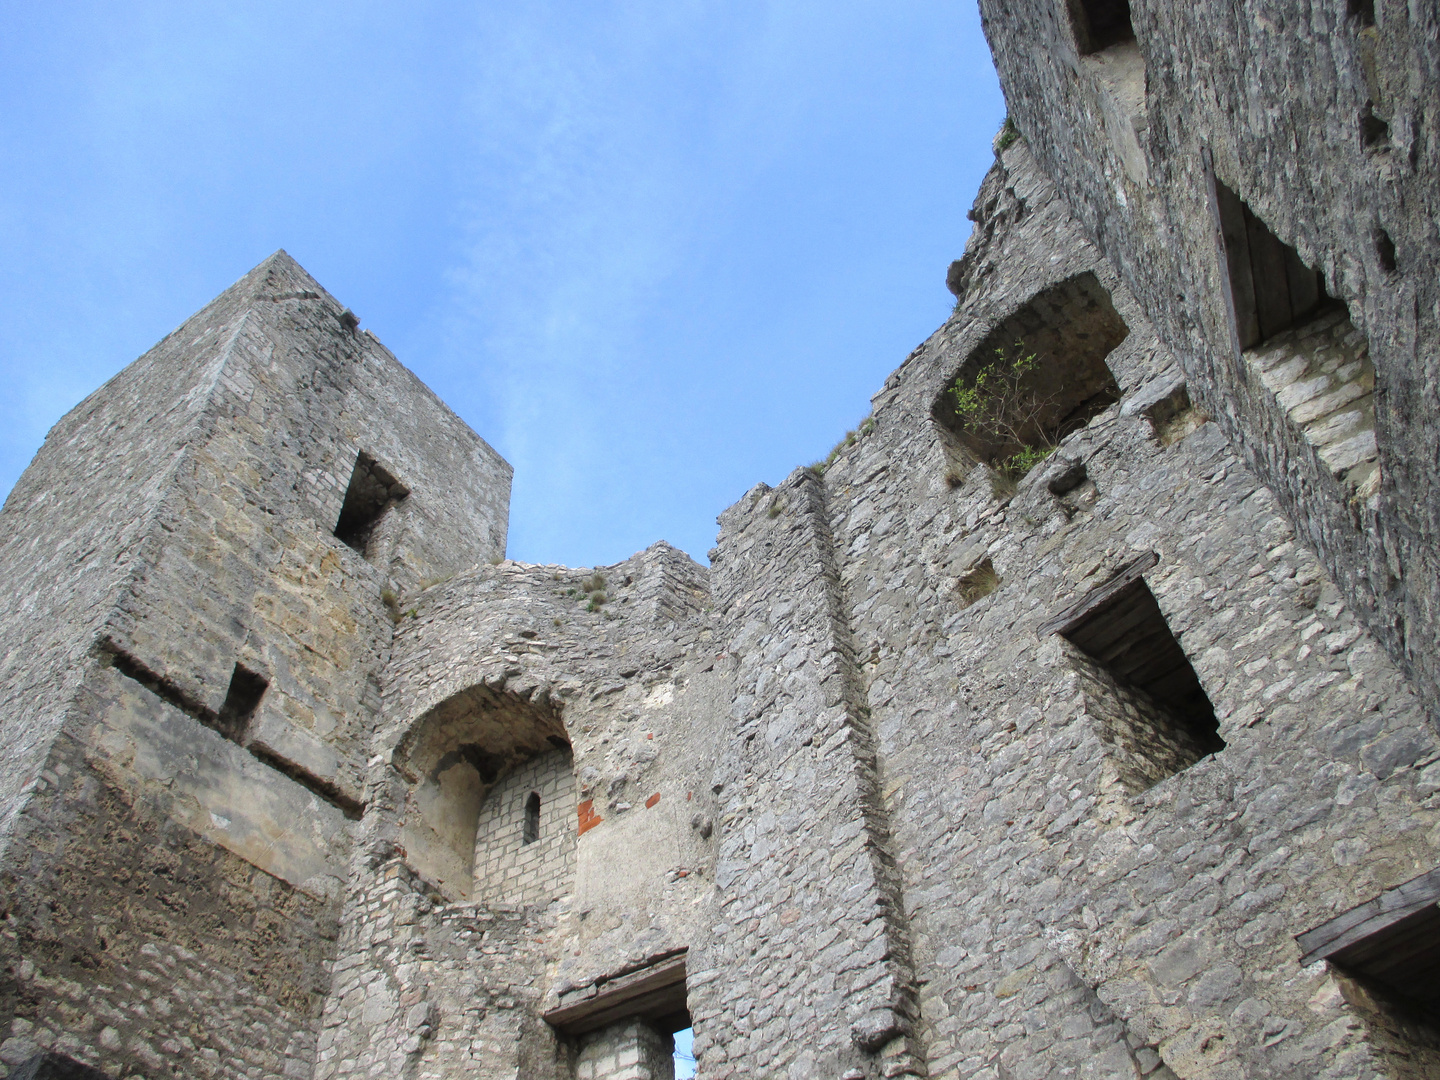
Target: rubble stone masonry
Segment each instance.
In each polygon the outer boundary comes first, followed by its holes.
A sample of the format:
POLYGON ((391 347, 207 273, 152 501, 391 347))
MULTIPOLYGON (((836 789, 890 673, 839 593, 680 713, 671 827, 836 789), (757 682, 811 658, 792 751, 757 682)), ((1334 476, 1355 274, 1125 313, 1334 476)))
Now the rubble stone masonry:
POLYGON ((883 382, 866 419, 824 462, 752 489, 724 513, 707 568, 662 541, 612 567, 531 566, 504 558, 511 469, 284 252, 272 256, 60 421, 0 512, 0 754, 0 1078, 83 1064, 112 1077, 481 1080, 669 1077, 672 1032, 691 1025, 702 1079, 1440 1078, 1438 892, 1413 899, 1440 862, 1440 619, 1435 191, 1436 14, 1395 0, 1166 5, 1105 0, 980 2, 1012 114, 971 212, 976 229, 948 277, 955 313, 883 382), (964 426, 949 389, 1003 348, 1033 357, 1044 408, 1025 439, 988 441, 964 426), (1029 438, 1057 445, 1024 476, 1005 462, 1029 438), (1408 963, 1403 986, 1375 974, 1408 963))

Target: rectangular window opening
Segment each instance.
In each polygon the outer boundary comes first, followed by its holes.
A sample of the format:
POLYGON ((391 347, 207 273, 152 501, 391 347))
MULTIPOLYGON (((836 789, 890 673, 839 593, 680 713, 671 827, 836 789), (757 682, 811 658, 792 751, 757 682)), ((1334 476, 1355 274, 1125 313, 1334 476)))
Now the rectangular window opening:
POLYGON ((1344 310, 1344 304, 1326 292, 1321 272, 1307 266, 1295 250, 1279 240, 1234 191, 1216 179, 1215 190, 1240 348, 1246 350, 1333 310, 1344 310))
POLYGON ((259 707, 262 698, 268 687, 268 681, 262 677, 236 663, 224 702, 216 717, 214 728, 231 741, 243 743, 245 734, 259 707))
POLYGON ((1119 44, 1135 40, 1129 0, 1070 0, 1070 9, 1079 55, 1089 55, 1119 44))
MULTIPOLYGON (((1223 248, 1223 264, 1229 278, 1236 341, 1241 351, 1241 375, 1258 377, 1354 506, 1378 492, 1382 477, 1375 436, 1374 372, 1365 335, 1352 324, 1345 303, 1326 292, 1321 273, 1306 266, 1295 250, 1282 243, 1230 188, 1212 176, 1215 214, 1223 248)), ((1376 236, 1376 251, 1382 270, 1394 253, 1376 236)))
POLYGON ((1132 793, 1138 793, 1224 748, 1214 709, 1186 655, 1170 629, 1142 574, 1157 561, 1153 554, 1134 562, 1044 629, 1062 635, 1074 648, 1071 659, 1083 680, 1088 707, 1100 727, 1101 737, 1111 745, 1120 779, 1132 793))
POLYGON ((1380 894, 1297 936, 1303 966, 1325 959, 1342 977, 1341 988, 1366 1024, 1373 1045, 1407 1059, 1419 1058, 1433 1067, 1440 1065, 1440 870, 1432 870, 1380 894))
POLYGON ((362 451, 358 454, 334 531, 336 537, 361 554, 365 554, 375 528, 389 509, 406 498, 410 493, 408 488, 400 482, 372 456, 362 451))

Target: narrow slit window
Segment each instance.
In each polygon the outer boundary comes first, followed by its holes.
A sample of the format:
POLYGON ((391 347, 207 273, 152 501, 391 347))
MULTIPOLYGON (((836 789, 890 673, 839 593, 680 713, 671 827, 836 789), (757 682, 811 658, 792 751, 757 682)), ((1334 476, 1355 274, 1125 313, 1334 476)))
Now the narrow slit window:
POLYGON ((522 844, 529 844, 538 840, 540 832, 540 812, 541 802, 539 794, 531 791, 525 802, 522 836, 522 844))
POLYGON ((236 663, 225 699, 216 718, 215 728, 225 737, 241 743, 269 685, 266 679, 236 663))
POLYGON ((1112 753, 1122 783, 1133 792, 1140 792, 1224 748, 1213 706, 1141 574, 1156 562, 1152 554, 1131 564, 1047 627, 1075 646, 1071 659, 1082 679, 1088 707, 1112 753))
POLYGON ((1078 51, 1083 57, 1135 39, 1130 8, 1128 0, 1070 0, 1072 21, 1074 27, 1078 51))
POLYGON ((406 498, 410 491, 372 456, 362 451, 358 455, 346 492, 334 535, 356 551, 365 554, 374 530, 389 509, 406 498))

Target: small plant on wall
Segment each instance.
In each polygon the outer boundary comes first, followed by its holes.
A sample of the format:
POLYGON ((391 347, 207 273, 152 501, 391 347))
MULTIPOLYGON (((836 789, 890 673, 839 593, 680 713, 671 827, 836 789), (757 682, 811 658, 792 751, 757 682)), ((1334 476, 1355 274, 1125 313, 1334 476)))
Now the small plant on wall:
POLYGON ((1019 449, 990 463, 1009 488, 1057 449, 1057 443, 1043 421, 1047 413, 1054 411, 1057 395, 1040 393, 1036 388, 1034 377, 1039 367, 1039 354, 1026 349, 1024 342, 1018 340, 1010 347, 996 347, 994 360, 979 365, 970 375, 963 375, 949 388, 956 417, 962 431, 987 444, 1019 449))

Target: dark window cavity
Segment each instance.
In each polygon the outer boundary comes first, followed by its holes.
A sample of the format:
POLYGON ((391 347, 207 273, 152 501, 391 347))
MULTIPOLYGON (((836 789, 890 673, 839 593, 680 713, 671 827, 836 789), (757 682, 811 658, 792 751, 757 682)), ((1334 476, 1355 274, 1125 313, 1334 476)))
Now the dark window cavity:
POLYGON ((246 730, 257 711, 269 683, 262 677, 236 663, 226 697, 216 718, 215 727, 221 734, 234 741, 243 743, 246 730))
POLYGON ((1368 1002, 1347 994, 1362 1014, 1378 1012, 1391 1022, 1382 1025, 1432 1049, 1440 1048, 1440 870, 1433 870, 1391 888, 1339 914, 1319 926, 1296 936, 1305 966, 1323 959, 1348 978, 1359 981, 1370 993, 1368 1002))
POLYGON ((1081 55, 1088 55, 1135 39, 1128 0, 1069 0, 1071 16, 1078 50, 1081 55))
POLYGON ((1043 629, 1058 633, 1074 646, 1070 657, 1082 680, 1089 710, 1099 726, 1101 737, 1110 744, 1120 779, 1131 792, 1138 792, 1224 748, 1213 707, 1141 574, 1157 562, 1152 554, 1131 563, 1043 629))
POLYGON ((540 831, 540 811, 541 801, 538 793, 531 792, 525 801, 522 837, 522 844, 529 844, 538 840, 540 831))
POLYGON ((1306 266, 1296 251, 1279 240, 1230 188, 1216 180, 1216 197, 1240 348, 1249 349, 1292 327, 1299 326, 1342 304, 1326 293, 1320 272, 1306 266))
POLYGON ((362 451, 358 455, 347 489, 339 518, 334 531, 335 536, 360 553, 365 553, 374 529, 388 510, 408 496, 409 490, 370 455, 362 451))
POLYGON ((1356 21, 1358 27, 1362 28, 1374 26, 1376 21, 1375 16, 1375 5, 1374 0, 1347 0, 1347 14, 1356 21))

